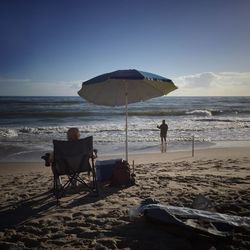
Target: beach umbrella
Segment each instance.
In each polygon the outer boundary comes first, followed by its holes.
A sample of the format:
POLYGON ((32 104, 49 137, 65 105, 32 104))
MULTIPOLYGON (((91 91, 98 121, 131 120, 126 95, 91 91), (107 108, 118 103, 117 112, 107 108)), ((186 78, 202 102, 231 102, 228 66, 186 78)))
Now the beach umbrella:
POLYGON ((177 88, 171 80, 161 76, 151 73, 137 70, 133 69, 128 70, 119 70, 112 72, 103 74, 86 81, 82 83, 82 88, 78 92, 79 95, 85 99, 90 102, 98 105, 111 106, 125 106, 125 118, 126 116, 125 127, 126 139, 125 141, 126 159, 128 162, 128 137, 127 133, 128 129, 128 111, 127 104, 134 103, 165 95, 177 88))

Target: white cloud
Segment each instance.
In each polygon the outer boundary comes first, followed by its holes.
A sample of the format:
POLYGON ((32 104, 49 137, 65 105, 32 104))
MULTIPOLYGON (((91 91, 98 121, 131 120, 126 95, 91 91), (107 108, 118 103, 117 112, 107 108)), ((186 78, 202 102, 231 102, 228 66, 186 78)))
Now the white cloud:
POLYGON ((81 89, 82 84, 79 80, 78 82, 73 82, 75 83, 71 82, 71 88, 78 91, 79 90, 81 89))
POLYGON ((237 85, 246 86, 250 86, 250 72, 245 72, 241 73, 237 72, 221 72, 219 76, 219 83, 222 83, 234 86, 237 85))
POLYGON ((221 72, 219 73, 207 72, 197 74, 178 77, 173 80, 179 88, 178 92, 176 91, 175 95, 198 95, 202 96, 217 95, 227 95, 231 96, 235 95, 244 96, 250 96, 250 72, 221 72))
POLYGON ((214 73, 210 72, 206 72, 198 74, 183 76, 179 77, 174 81, 177 82, 178 82, 185 86, 194 87, 198 87, 205 88, 210 86, 215 78, 217 77, 214 73))

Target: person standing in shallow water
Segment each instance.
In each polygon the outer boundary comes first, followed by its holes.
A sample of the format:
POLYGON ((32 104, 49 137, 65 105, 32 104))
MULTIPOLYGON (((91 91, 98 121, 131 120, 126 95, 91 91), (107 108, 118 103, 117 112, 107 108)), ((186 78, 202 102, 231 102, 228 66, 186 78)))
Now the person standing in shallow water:
POLYGON ((165 121, 166 120, 162 120, 162 124, 159 126, 156 127, 160 129, 161 146, 161 150, 162 152, 166 152, 167 146, 166 140, 168 128, 168 126, 165 121))

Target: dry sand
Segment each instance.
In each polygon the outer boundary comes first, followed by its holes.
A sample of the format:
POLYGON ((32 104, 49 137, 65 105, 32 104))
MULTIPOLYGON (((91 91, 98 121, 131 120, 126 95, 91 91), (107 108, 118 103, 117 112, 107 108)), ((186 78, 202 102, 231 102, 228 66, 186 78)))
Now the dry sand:
MULTIPOLYGON (((0 249, 202 249, 250 249, 250 228, 236 228, 232 240, 226 241, 205 240, 197 237, 191 238, 184 235, 170 233, 164 226, 147 222, 144 217, 131 221, 128 215, 128 208, 137 205, 146 198, 153 198, 164 204, 169 205, 190 207, 195 196, 201 193, 211 201, 211 209, 217 212, 250 217, 250 148, 228 148, 222 149, 199 150, 195 152, 195 157, 191 157, 191 152, 159 153, 139 155, 130 155, 130 161, 135 160, 136 185, 125 188, 116 188, 102 185, 99 197, 90 196, 83 188, 78 194, 75 189, 60 201, 60 205, 56 207, 56 201, 52 194, 52 174, 50 168, 44 167, 43 162, 0 163, 1 204, 0 215, 0 249)), ((114 158, 114 156, 106 156, 99 159, 114 158)))

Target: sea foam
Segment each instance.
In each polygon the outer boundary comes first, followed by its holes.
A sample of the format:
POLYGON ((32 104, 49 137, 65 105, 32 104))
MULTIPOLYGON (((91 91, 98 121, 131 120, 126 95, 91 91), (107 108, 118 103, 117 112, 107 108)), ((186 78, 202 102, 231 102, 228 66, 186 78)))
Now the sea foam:
POLYGON ((13 129, 2 128, 1 130, 0 128, 0 137, 4 137, 8 138, 17 137, 18 135, 17 131, 13 129))
POLYGON ((195 110, 191 111, 187 111, 186 114, 190 115, 205 116, 212 116, 212 112, 207 110, 195 110))

